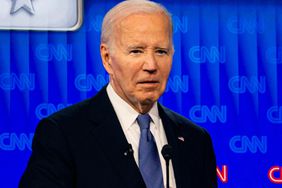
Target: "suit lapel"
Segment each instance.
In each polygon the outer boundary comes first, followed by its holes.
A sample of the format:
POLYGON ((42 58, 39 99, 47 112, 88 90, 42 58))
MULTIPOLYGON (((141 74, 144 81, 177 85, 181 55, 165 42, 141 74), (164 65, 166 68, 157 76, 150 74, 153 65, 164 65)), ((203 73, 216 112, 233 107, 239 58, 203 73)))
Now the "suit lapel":
MULTIPOLYGON (((176 183, 177 188, 188 187, 190 186, 185 183, 186 182, 190 182, 190 180, 186 179, 190 177, 188 176, 184 176, 184 172, 183 172, 181 167, 183 162, 184 162, 181 156, 182 151, 180 151, 184 148, 182 146, 184 143, 184 137, 181 130, 181 125, 178 125, 174 119, 174 118, 171 113, 162 106, 159 103, 158 108, 159 108, 159 112, 165 131, 168 143, 168 144, 172 146, 173 150, 173 154, 172 161, 173 167, 176 183)), ((190 159, 184 159, 188 161, 190 159)), ((189 169, 185 170, 189 172, 189 169)))
POLYGON ((115 172, 120 178, 128 188, 136 187, 137 188, 145 187, 141 174, 137 165, 134 159, 133 154, 129 152, 129 145, 123 132, 120 124, 108 97, 105 88, 104 88, 94 97, 92 107, 93 105, 92 111, 91 109, 90 119, 93 123, 92 133, 94 142, 98 142, 104 152, 105 156, 109 159, 109 163, 111 163, 115 172))

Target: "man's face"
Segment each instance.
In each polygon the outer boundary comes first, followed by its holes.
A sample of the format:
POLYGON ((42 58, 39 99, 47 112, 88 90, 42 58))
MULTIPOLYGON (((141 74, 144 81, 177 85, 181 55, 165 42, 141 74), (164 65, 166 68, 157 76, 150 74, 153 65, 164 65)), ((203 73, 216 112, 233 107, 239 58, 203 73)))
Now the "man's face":
POLYGON ((160 13, 147 14, 143 13, 141 14, 134 14, 127 17, 117 24, 115 31, 113 46, 110 47, 111 50, 107 50, 101 46, 101 51, 104 65, 107 71, 110 75, 110 82, 117 94, 138 111, 142 113, 141 106, 151 105, 156 101, 157 101, 164 91, 171 68, 173 55, 173 50, 171 36, 171 28, 167 17, 160 13), (107 57, 103 56, 103 50, 106 51, 107 57))

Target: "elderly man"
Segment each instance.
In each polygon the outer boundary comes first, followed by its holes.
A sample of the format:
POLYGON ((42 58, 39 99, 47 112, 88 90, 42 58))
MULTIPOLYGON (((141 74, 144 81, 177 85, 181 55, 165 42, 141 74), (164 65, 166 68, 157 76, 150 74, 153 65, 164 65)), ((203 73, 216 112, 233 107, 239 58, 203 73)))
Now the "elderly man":
POLYGON ((156 3, 143 0, 123 1, 110 10, 104 18, 102 32, 100 49, 103 64, 110 77, 110 83, 94 97, 58 112, 40 122, 36 131, 33 142, 33 151, 27 168, 20 182, 21 188, 119 188, 161 188, 165 187, 190 188, 210 188, 217 187, 215 158, 210 137, 204 129, 193 124, 185 118, 160 105, 157 101, 164 91, 171 68, 174 51, 172 37, 172 24, 170 15, 165 8, 156 3), (169 166, 169 178, 166 173, 166 163, 161 153, 162 147, 167 144, 171 146, 172 159, 169 166), (168 177, 170 185, 166 185, 168 177))

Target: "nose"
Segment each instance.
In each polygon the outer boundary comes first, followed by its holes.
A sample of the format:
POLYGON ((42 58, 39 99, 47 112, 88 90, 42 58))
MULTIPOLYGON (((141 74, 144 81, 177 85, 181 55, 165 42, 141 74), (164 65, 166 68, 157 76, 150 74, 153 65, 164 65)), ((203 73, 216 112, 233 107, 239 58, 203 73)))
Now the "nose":
POLYGON ((143 70, 148 72, 151 73, 151 74, 156 72, 158 67, 156 58, 153 53, 149 53, 151 54, 148 54, 143 65, 143 70))

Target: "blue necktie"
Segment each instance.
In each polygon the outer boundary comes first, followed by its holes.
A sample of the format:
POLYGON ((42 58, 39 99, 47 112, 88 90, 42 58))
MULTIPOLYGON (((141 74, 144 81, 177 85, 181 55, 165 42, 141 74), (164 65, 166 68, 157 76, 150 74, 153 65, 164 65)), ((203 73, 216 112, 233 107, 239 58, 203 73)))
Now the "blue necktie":
POLYGON ((150 131, 150 123, 151 117, 147 114, 143 114, 145 115, 140 114, 137 118, 137 121, 140 127, 141 135, 140 134, 139 149, 139 168, 141 172, 143 178, 145 182, 147 188, 163 188, 163 179, 161 165, 159 157, 158 152, 154 138, 151 132, 150 131))

